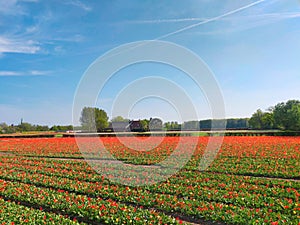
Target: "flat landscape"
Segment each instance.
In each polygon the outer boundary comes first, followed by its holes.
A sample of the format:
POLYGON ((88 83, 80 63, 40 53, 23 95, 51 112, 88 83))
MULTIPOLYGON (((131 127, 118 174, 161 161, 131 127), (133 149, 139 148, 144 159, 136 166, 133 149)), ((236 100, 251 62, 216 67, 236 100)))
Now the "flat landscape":
MULTIPOLYGON (((75 138, 0 138, 0 224, 273 224, 300 224, 300 137, 273 137, 261 136, 257 137, 235 136, 233 137, 224 137, 223 143, 217 156, 211 165, 204 171, 199 171, 198 166, 210 137, 164 137, 162 142, 151 151, 139 151, 126 147, 122 142, 132 140, 128 137, 101 137, 100 140, 113 157, 109 157, 97 154, 95 150, 95 143, 100 142, 98 137, 81 137, 80 141, 84 144, 84 148, 79 150, 75 138), (196 143, 195 151, 187 164, 167 180, 151 185, 137 187, 124 185, 113 181, 114 176, 130 179, 155 179, 145 172, 142 177, 134 176, 130 173, 122 173, 122 167, 117 167, 119 160, 127 164, 142 165, 150 168, 160 167, 160 163, 174 152, 180 139, 184 141, 184 148, 178 157, 182 157, 191 150, 192 144, 196 143), (83 155, 91 160, 110 164, 104 174, 98 173, 88 164, 83 155)), ((146 137, 138 137, 139 148, 147 149, 152 148, 157 137, 150 139, 146 137)))

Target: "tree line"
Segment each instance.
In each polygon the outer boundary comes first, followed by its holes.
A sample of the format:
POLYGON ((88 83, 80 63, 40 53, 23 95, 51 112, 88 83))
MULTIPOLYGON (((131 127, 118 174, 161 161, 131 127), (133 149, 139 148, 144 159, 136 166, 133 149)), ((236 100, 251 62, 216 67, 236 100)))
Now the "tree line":
POLYGON ((71 125, 55 125, 51 127, 50 127, 46 125, 34 125, 26 122, 22 122, 18 125, 13 125, 15 124, 8 125, 5 123, 0 123, 0 134, 6 134, 22 132, 34 132, 32 131, 41 132, 51 131, 60 132, 58 131, 64 132, 69 130, 73 130, 73 126, 71 125))
MULTIPOLYGON (((269 108, 265 111, 259 109, 254 113, 252 114, 251 118, 242 118, 220 119, 214 120, 210 119, 204 120, 186 121, 181 124, 176 121, 170 121, 163 123, 159 119, 153 120, 156 123, 151 124, 151 119, 142 119, 138 120, 142 131, 146 131, 150 130, 151 126, 157 130, 166 130, 170 131, 185 130, 200 130, 221 129, 226 127, 226 129, 237 129, 235 130, 247 129, 264 130, 275 129, 296 131, 300 130, 300 100, 287 100, 289 101, 279 103, 274 106, 269 108)), ((110 128, 112 123, 130 123, 131 121, 121 116, 114 117, 109 122, 109 118, 106 112, 102 109, 94 107, 83 107, 80 117, 81 127, 78 128, 85 131, 106 131, 109 126, 110 128)), ((0 123, 0 133, 11 133, 37 131, 64 131, 73 130, 73 125, 55 125, 51 127, 39 125, 34 125, 21 121, 20 125, 8 125, 5 123, 0 123)))
POLYGON ((296 100, 288 100, 287 102, 283 102, 279 103, 272 107, 268 108, 265 112, 259 109, 253 114, 249 121, 249 124, 252 129, 275 129, 295 131, 300 131, 300 101, 296 100))
MULTIPOLYGON (((210 119, 197 121, 187 121, 181 124, 176 121, 171 121, 163 123, 161 129, 170 131, 183 130, 200 130, 221 129, 225 128, 234 130, 251 129, 265 130, 274 129, 297 131, 300 130, 300 100, 289 100, 286 102, 281 102, 270 108, 265 112, 259 109, 249 118, 213 119, 215 120, 210 119)), ((105 111, 101 109, 89 107, 85 107, 82 111, 81 118, 80 120, 83 128, 90 128, 90 123, 94 124, 94 130, 102 131, 109 126, 110 123, 115 122, 127 122, 131 121, 120 116, 115 117, 109 123, 108 117, 105 111), (94 118, 96 122, 94 123, 91 118, 94 118)), ((149 130, 150 119, 139 120, 144 131, 149 130)))
MULTIPOLYGON (((239 118, 225 119, 215 120, 187 121, 181 124, 176 121, 169 121, 164 123, 157 118, 151 119, 139 119, 138 121, 140 125, 138 131, 161 130, 173 131, 186 130, 196 130, 194 131, 203 130, 210 130, 211 128, 220 129, 224 129, 225 127, 228 129, 248 129, 249 127, 248 118, 239 118)), ((102 132, 107 130, 111 131, 113 127, 112 124, 115 123, 119 123, 130 124, 131 120, 118 116, 113 118, 109 122, 109 118, 106 112, 102 109, 97 108, 93 107, 86 107, 82 110, 80 119, 81 125, 81 129, 84 131, 95 131, 102 132)))

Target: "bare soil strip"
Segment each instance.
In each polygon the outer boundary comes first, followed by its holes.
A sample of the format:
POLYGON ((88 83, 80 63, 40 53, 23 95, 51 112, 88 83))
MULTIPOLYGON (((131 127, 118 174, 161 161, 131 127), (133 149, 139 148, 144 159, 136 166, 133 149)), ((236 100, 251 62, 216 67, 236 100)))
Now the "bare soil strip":
POLYGON ((205 173, 220 174, 232 175, 236 176, 240 176, 254 178, 258 178, 271 180, 286 181, 296 182, 300 182, 300 179, 298 178, 286 178, 271 176, 266 175, 266 176, 251 174, 243 174, 233 173, 221 172, 209 171, 205 171, 205 173))

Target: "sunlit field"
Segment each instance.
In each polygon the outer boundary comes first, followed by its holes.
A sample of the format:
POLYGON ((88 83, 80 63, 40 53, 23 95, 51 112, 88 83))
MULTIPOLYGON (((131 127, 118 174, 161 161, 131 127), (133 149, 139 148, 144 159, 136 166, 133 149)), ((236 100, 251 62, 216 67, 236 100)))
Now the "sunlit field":
MULTIPOLYGON (((204 171, 199 171, 198 166, 210 137, 181 137, 184 142, 181 153, 177 157, 184 157, 184 152, 195 151, 186 165, 164 182, 139 187, 129 186, 110 181, 113 175, 123 173, 119 167, 110 167, 119 170, 109 176, 95 172, 84 159, 83 155, 100 163, 105 161, 113 165, 119 160, 127 164, 142 165, 149 168, 155 164, 158 168, 161 162, 173 153, 179 141, 180 137, 165 137, 159 145, 155 146, 156 138, 139 138, 137 142, 132 144, 137 150, 126 147, 123 143, 138 139, 127 137, 119 138, 113 137, 100 138, 104 146, 111 154, 111 158, 100 154, 95 151, 99 138, 80 138, 85 147, 79 150, 75 138, 6 138, 0 139, 0 224, 190 224, 300 224, 300 137, 225 137, 217 156, 211 165, 204 171), (196 149, 192 148, 192 143, 196 143, 196 149)), ((138 177, 130 177, 130 172, 127 179, 142 179, 138 177)), ((145 179, 152 179, 145 174, 145 179)))

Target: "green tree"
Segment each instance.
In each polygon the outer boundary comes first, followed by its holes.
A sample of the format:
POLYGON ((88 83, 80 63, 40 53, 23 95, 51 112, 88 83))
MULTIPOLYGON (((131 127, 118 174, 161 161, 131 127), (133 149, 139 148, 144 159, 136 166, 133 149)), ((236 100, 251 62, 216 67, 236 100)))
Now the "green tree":
POLYGON ((5 123, 0 123, 0 133, 2 134, 7 132, 8 125, 5 123))
POLYGON ((91 107, 85 107, 82 109, 80 121, 82 126, 82 129, 88 131, 96 131, 95 116, 95 108, 91 107))
POLYGON ((262 125, 262 129, 273 129, 274 127, 274 116, 272 112, 264 112, 262 117, 261 119, 262 125))
POLYGON ((82 109, 80 121, 82 126, 82 129, 88 131, 100 131, 108 127, 108 118, 107 113, 103 110, 98 108, 90 107, 85 107, 82 109))
POLYGON ((274 115, 274 121, 276 126, 281 129, 290 130, 300 130, 300 101, 296 100, 290 100, 285 103, 284 102, 280 103, 279 103, 275 106, 273 111, 274 115))
POLYGON ((69 130, 73 130, 73 126, 71 125, 55 125, 51 127, 50 130, 53 131, 59 131, 64 132, 69 130))
POLYGON ((144 131, 149 131, 149 126, 150 120, 144 119, 142 120, 140 120, 140 123, 142 127, 143 132, 144 131))
POLYGON ((173 121, 171 122, 165 122, 164 125, 164 129, 167 130, 181 130, 181 123, 180 125, 177 121, 173 121))
POLYGON ((35 125, 35 130, 38 131, 48 131, 49 129, 49 127, 45 125, 44 126, 40 125, 35 125))
POLYGON ((296 104, 298 105, 293 105, 291 109, 288 112, 290 121, 291 121, 290 127, 288 127, 292 130, 300 130, 300 104, 296 104))
POLYGON ((111 122, 129 122, 129 119, 124 118, 121 116, 117 116, 113 118, 112 117, 111 122))
POLYGON ((109 123, 108 122, 109 117, 108 117, 106 112, 105 111, 101 109, 95 108, 95 118, 97 131, 101 131, 108 127, 109 123))
POLYGON ((251 118, 249 120, 249 124, 252 129, 263 129, 263 118, 262 120, 264 113, 261 109, 259 109, 253 114, 252 114, 251 118))
POLYGON ((19 127, 20 131, 24 132, 31 131, 35 131, 35 127, 33 126, 29 123, 24 122, 22 123, 19 125, 18 124, 18 129, 19 127))

